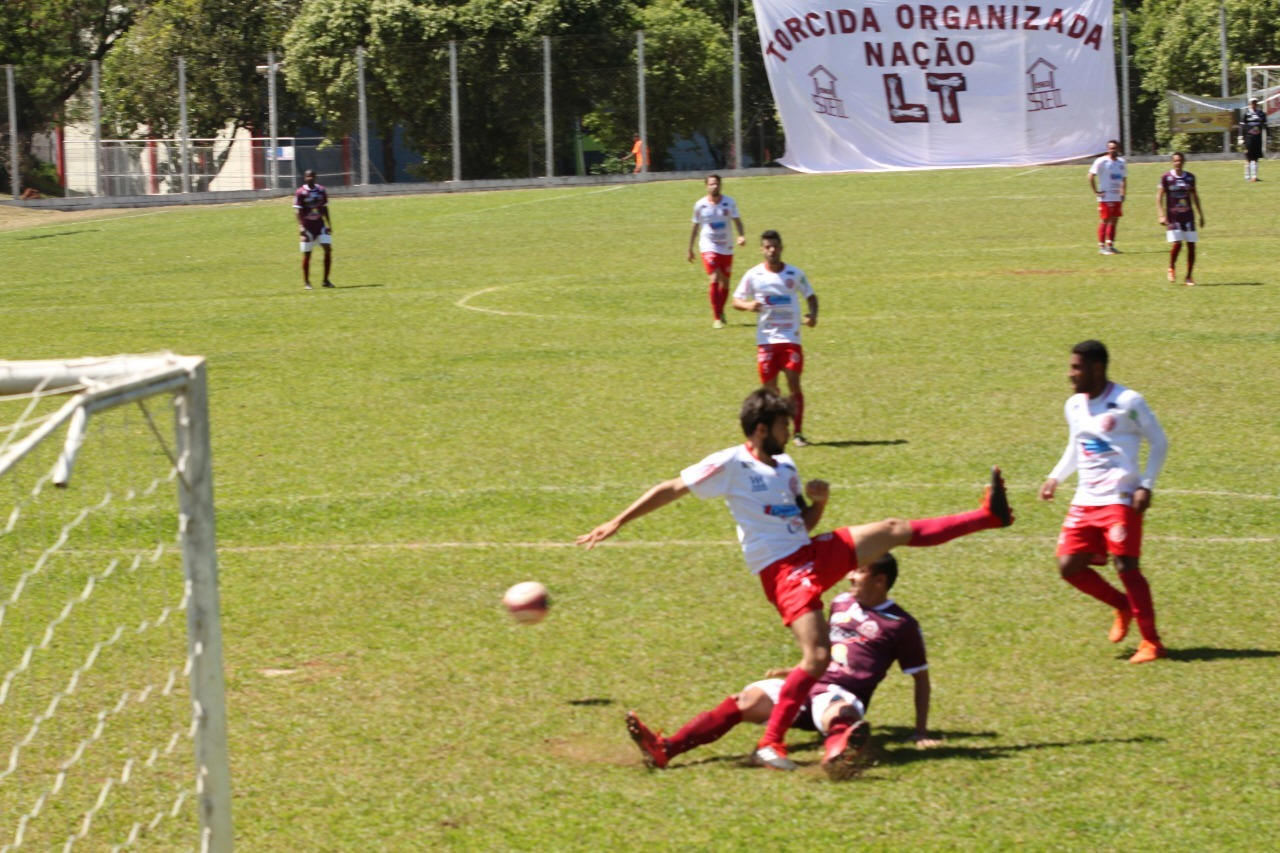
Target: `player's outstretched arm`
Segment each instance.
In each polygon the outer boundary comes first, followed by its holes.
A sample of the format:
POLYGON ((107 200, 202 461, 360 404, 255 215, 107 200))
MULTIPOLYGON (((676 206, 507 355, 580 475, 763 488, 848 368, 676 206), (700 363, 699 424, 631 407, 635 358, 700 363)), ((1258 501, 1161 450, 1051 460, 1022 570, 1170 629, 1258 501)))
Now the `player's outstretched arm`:
POLYGON ((576 543, 590 550, 597 544, 614 535, 621 526, 628 522, 664 506, 688 493, 688 487, 682 478, 677 477, 653 486, 617 516, 599 525, 591 531, 576 538, 576 543))
POLYGON ((931 691, 931 684, 928 671, 923 670, 913 674, 914 684, 914 697, 916 725, 911 739, 918 748, 928 748, 937 746, 942 743, 942 739, 930 737, 928 730, 928 719, 930 707, 931 691))

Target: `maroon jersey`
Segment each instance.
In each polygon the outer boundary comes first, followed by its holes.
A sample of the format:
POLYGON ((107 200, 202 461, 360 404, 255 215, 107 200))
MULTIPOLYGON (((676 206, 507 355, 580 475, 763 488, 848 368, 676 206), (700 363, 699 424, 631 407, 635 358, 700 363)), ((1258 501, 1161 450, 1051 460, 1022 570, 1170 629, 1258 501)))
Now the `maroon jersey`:
POLYGON ((301 211, 302 220, 307 221, 320 222, 327 207, 327 192, 322 185, 316 184, 313 188, 304 184, 295 191, 294 198, 294 208, 301 211))
POLYGON ((872 693, 883 679, 894 662, 898 662, 904 673, 911 674, 927 669, 927 657, 920 627, 916 619, 891 600, 866 611, 856 600, 852 592, 844 592, 833 599, 829 618, 832 661, 826 672, 811 691, 811 696, 823 692, 827 684, 837 685, 859 697, 865 706, 869 706, 872 693))
MULTIPOLYGON (((1165 191, 1165 206, 1167 226, 1171 229, 1182 223, 1194 223, 1191 197, 1196 185, 1195 176, 1185 170, 1179 175, 1170 170, 1161 176, 1160 185, 1165 191)), ((1181 230, 1195 230, 1193 228, 1181 230)))

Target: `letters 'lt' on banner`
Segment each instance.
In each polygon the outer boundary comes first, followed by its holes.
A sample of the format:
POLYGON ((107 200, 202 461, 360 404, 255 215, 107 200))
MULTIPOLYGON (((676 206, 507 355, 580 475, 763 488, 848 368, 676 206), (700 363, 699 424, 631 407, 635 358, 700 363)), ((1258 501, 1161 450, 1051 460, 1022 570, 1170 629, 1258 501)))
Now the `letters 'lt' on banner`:
POLYGON ((1069 5, 975 4, 932 4, 889 2, 821 2, 817 0, 754 0, 766 71, 786 134, 787 150, 781 164, 805 172, 868 171, 1049 163, 1102 153, 1107 140, 1118 136, 1117 90, 1114 65, 1112 0, 1086 0, 1069 5))

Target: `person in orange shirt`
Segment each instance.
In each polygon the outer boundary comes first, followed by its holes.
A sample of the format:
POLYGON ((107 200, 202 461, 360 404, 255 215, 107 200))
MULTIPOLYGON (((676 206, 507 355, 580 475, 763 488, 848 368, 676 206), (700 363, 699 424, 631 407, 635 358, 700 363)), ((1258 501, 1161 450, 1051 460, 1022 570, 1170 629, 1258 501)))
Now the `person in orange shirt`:
POLYGON ((638 132, 633 135, 633 144, 630 152, 622 157, 622 161, 634 158, 635 164, 633 171, 635 173, 639 173, 647 170, 651 160, 649 147, 645 145, 638 132))

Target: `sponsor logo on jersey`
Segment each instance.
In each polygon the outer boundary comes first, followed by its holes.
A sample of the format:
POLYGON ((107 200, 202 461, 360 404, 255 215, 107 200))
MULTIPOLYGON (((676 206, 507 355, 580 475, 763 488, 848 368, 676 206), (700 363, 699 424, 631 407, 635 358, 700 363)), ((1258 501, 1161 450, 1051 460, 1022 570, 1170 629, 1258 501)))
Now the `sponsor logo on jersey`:
POLYGON ((767 504, 763 505, 763 511, 765 515, 783 518, 792 518, 798 516, 800 512, 799 508, 793 503, 789 504, 767 504))
POLYGON ((1088 437, 1081 440, 1082 453, 1087 457, 1106 454, 1115 452, 1113 446, 1108 442, 1102 439, 1093 437, 1088 437))
POLYGON ((1122 523, 1118 523, 1111 526, 1108 531, 1108 538, 1115 543, 1123 543, 1127 537, 1127 527, 1122 523))
POLYGON ((792 296, 788 294, 771 294, 765 296, 764 303, 771 306, 782 305, 790 305, 793 301, 792 296))

